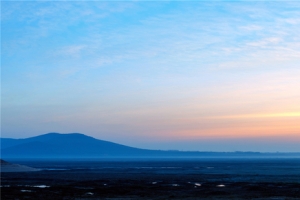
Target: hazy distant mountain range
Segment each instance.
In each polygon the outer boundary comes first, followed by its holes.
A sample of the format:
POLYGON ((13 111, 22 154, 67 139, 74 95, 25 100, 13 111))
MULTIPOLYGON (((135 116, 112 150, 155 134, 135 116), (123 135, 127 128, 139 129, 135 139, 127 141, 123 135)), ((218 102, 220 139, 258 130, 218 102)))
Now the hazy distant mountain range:
POLYGON ((123 145, 96 139, 92 137, 77 133, 64 134, 54 133, 50 133, 42 135, 23 139, 1 138, 1 158, 76 158, 123 158, 121 157, 132 158, 144 157, 148 158, 152 157, 163 158, 161 157, 179 158, 202 157, 266 157, 264 156, 281 157, 285 156, 300 157, 300 153, 270 153, 248 152, 209 152, 187 151, 177 151, 149 150, 130 147, 123 145))

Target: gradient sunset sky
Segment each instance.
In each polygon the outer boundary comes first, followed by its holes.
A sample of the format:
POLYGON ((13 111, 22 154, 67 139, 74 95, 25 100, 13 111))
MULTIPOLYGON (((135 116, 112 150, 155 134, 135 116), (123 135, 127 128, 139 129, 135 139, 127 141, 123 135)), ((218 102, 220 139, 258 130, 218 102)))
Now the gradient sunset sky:
POLYGON ((294 1, 122 1, 64 1, 41 2, 23 1, 1 1, 1 137, 12 138, 25 138, 51 132, 69 133, 77 132, 101 139, 141 148, 211 151, 229 151, 300 152, 300 2, 294 1))

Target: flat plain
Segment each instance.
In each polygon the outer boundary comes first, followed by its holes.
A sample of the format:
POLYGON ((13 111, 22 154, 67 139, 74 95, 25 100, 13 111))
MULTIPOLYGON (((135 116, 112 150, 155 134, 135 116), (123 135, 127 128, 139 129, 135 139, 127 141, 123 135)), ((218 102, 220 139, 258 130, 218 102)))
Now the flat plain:
POLYGON ((276 200, 283 199, 300 199, 300 159, 261 159, 183 159, 179 160, 171 159, 143 159, 135 160, 131 159, 115 160, 83 160, 79 161, 63 160, 32 160, 12 161, 21 164, 40 169, 40 171, 26 172, 1 173, 1 198, 4 199, 255 199, 259 200, 268 199, 276 200))

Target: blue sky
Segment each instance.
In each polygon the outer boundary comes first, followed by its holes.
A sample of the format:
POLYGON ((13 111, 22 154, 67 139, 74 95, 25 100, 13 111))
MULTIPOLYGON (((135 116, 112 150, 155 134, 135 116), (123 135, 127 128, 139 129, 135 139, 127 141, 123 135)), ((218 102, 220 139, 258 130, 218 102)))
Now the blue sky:
POLYGON ((1 12, 1 122, 1 137, 22 138, 50 132, 80 132, 98 138, 138 147, 166 149, 230 151, 239 150, 268 151, 300 151, 300 35, 300 3, 296 1, 119 1, 66 1, 44 2, 1 1, 1 12))

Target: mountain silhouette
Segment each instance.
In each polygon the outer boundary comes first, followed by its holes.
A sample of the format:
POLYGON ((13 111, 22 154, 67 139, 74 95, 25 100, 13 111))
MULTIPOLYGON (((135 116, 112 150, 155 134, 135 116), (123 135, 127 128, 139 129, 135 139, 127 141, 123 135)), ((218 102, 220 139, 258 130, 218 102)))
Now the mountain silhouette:
POLYGON ((77 133, 64 134, 56 133, 50 133, 23 139, 1 138, 1 158, 15 158, 19 159, 34 158, 78 158, 76 159, 85 158, 132 158, 143 157, 147 158, 152 157, 156 158, 167 157, 175 158, 208 157, 241 157, 282 156, 294 156, 299 157, 300 153, 289 154, 281 153, 268 153, 270 154, 255 152, 210 152, 188 151, 173 151, 153 150, 141 149, 127 146, 107 141, 97 139, 83 134, 77 133))
POLYGON ((80 158, 85 157, 112 157, 116 156, 120 157, 125 156, 138 156, 149 155, 155 153, 155 151, 135 148, 106 141, 96 139, 92 137, 77 133, 66 134, 52 133, 42 135, 23 139, 1 138, 1 151, 2 157, 19 158, 25 157, 26 158, 30 158, 39 157, 43 158, 56 157, 76 157, 80 158))

